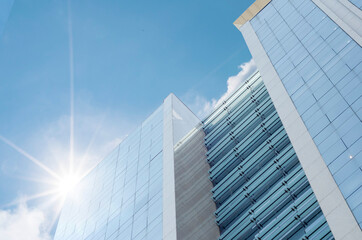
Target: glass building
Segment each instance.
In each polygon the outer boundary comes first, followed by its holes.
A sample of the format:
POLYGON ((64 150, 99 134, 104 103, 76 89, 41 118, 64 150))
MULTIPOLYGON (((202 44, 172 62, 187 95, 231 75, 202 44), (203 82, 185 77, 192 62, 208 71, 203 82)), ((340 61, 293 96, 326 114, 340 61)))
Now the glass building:
POLYGON ((62 210, 54 240, 137 240, 180 240, 298 239, 362 239, 362 98, 362 17, 360 0, 258 0, 233 23, 242 33, 257 65, 259 71, 252 75, 239 89, 211 114, 201 122, 175 95, 170 94, 159 108, 102 161, 78 185, 74 195, 68 197, 62 210))
POLYGON ((140 239, 194 240, 227 239, 333 239, 332 233, 270 97, 258 71, 209 116, 201 122, 172 93, 160 107, 100 163, 77 187, 76 194, 68 198, 62 212, 54 239, 111 239, 115 240, 140 239))
POLYGON ((162 227, 162 165, 163 153, 162 149, 163 137, 162 133, 163 123, 163 106, 161 106, 137 129, 130 135, 99 164, 77 187, 75 196, 69 196, 63 208, 56 232, 55 239, 130 239, 139 236, 152 236, 152 239, 161 239, 162 227))
POLYGON ((220 240, 235 239, 332 239, 333 237, 328 225, 306 176, 299 162, 295 152, 258 71, 237 91, 204 121, 205 141, 207 148, 207 160, 210 165, 210 178, 214 185, 212 192, 217 208, 215 214, 217 224, 220 228, 221 233, 220 240))
MULTIPOLYGON (((176 239, 176 234, 183 235, 189 232, 190 224, 187 220, 190 214, 185 211, 184 203, 181 199, 190 195, 184 194, 176 194, 191 184, 185 175, 191 172, 181 169, 185 166, 175 164, 175 159, 181 155, 174 155, 174 145, 199 123, 199 119, 181 102, 172 94, 165 99, 163 104, 117 147, 104 159, 80 182, 72 195, 68 197, 63 207, 54 239, 95 240, 103 239, 112 240, 147 239, 151 240, 164 239, 176 239), (175 168, 182 171, 174 171, 175 168), (179 214, 181 209, 183 214, 179 214)), ((195 179, 200 178, 199 186, 193 190, 202 193, 204 201, 195 207, 187 207, 199 224, 203 224, 206 234, 201 231, 197 231, 201 239, 210 239, 207 234, 218 234, 218 229, 214 222, 213 212, 215 208, 210 193, 212 186, 207 177, 208 175, 206 161, 201 161, 202 165, 198 171, 195 167, 193 172, 198 174, 195 179)), ((200 146, 201 155, 205 157, 202 137, 198 143, 191 146, 200 146)), ((183 145, 179 145, 176 152, 184 156, 183 145)), ((196 158, 192 158, 190 164, 196 158)))
POLYGON ((362 239, 362 121, 362 13, 361 8, 362 0, 258 0, 233 23, 242 33, 260 72, 264 82, 307 177, 335 238, 340 239, 362 239))

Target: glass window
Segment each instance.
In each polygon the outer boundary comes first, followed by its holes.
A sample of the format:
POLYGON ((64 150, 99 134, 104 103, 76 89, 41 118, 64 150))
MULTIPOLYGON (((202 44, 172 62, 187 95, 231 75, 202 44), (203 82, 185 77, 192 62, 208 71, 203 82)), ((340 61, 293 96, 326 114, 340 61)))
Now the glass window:
POLYGON ((355 68, 357 65, 361 63, 362 49, 361 47, 355 44, 352 49, 348 52, 344 54, 342 52, 343 56, 342 57, 344 61, 350 68, 351 69, 355 68))
MULTIPOLYGON (((310 25, 314 28, 316 28, 321 21, 324 21, 322 20, 328 17, 317 7, 316 7, 313 3, 314 7, 309 14, 305 16, 305 18, 310 25)), ((310 3, 307 4, 312 4, 309 1, 305 1, 310 3)))
MULTIPOLYGON (((274 16, 276 24, 266 31, 262 31, 262 26, 256 31, 260 39, 265 39, 262 44, 266 44, 266 36, 273 34, 280 44, 275 44, 273 48, 267 47, 266 51, 296 108, 328 165, 332 174, 336 174, 348 161, 350 155, 355 155, 359 152, 361 147, 356 147, 358 143, 362 146, 361 132, 362 108, 362 58, 362 48, 320 9, 310 0, 303 1, 289 0, 274 0, 259 13, 265 21, 270 22, 274 16), (279 53, 276 49, 282 49, 279 53), (284 21, 289 26, 285 26, 284 21)), ((353 189, 358 189, 360 185, 354 187, 355 182, 351 178, 349 187, 345 184, 343 194, 346 199, 353 189)), ((348 177, 354 172, 350 169, 344 173, 348 177)), ((251 23, 254 28, 253 19, 251 23)), ((261 21, 255 24, 260 25, 261 21)))
MULTIPOLYGON (((327 165, 331 163, 346 150, 346 147, 344 143, 340 140, 337 141, 337 142, 332 145, 329 149, 322 153, 323 158, 327 165)), ((331 137, 333 135, 332 133, 331 137)), ((328 140, 324 141, 325 142, 328 140)))
POLYGON ((298 40, 294 33, 293 33, 289 31, 285 37, 281 39, 280 38, 280 42, 283 48, 286 52, 288 52, 295 48, 297 46, 302 46, 302 45, 298 40))
POLYGON ((301 40, 302 40, 308 36, 308 32, 309 33, 313 31, 313 29, 308 22, 306 22, 303 18, 296 26, 293 30, 293 31, 300 41, 301 40))
POLYGON ((356 124, 346 133, 348 134, 343 135, 342 138, 343 142, 349 147, 354 143, 360 138, 361 138, 362 134, 362 123, 360 122, 356 124))
POLYGON ((337 26, 330 18, 326 17, 324 18, 323 18, 321 22, 317 25, 316 30, 320 35, 323 39, 327 39, 333 32, 337 30, 337 26))
POLYGON ((278 72, 279 77, 284 78, 289 72, 295 68, 293 64, 291 62, 287 57, 284 57, 283 59, 276 64, 277 74, 278 72))
POLYGON ((308 56, 308 53, 304 47, 300 45, 299 45, 295 48, 294 48, 287 54, 294 65, 297 66, 302 60, 308 56))
POLYGON ((340 189, 343 195, 348 197, 349 196, 358 189, 361 185, 362 173, 361 169, 357 168, 359 169, 355 170, 351 175, 350 172, 345 172, 345 173, 348 178, 340 185, 340 189))
POLYGON ((319 51, 324 43, 323 39, 313 30, 312 29, 309 33, 308 31, 306 37, 301 40, 305 47, 308 51, 310 53, 317 51, 319 51))
POLYGON ((308 56, 296 67, 299 74, 303 78, 305 82, 309 82, 308 81, 312 76, 318 72, 319 68, 318 64, 309 56, 308 56))
POLYGON ((336 53, 339 53, 346 45, 352 41, 350 37, 346 34, 339 28, 331 34, 326 40, 326 41, 332 48, 336 53))
POLYGON ((285 52, 284 51, 280 45, 279 43, 277 44, 272 48, 268 54, 270 59, 274 65, 275 64, 284 56, 285 56, 285 52))
POLYGON ((311 1, 303 1, 293 0, 292 2, 295 7, 297 7, 297 9, 303 17, 305 17, 309 15, 314 9, 316 9, 315 3, 314 5, 311 1))
POLYGON ((355 208, 362 203, 362 186, 360 187, 352 194, 347 199, 347 203, 348 203, 350 208, 353 209, 355 208))
POLYGON ((327 45, 326 45, 320 50, 321 51, 315 54, 313 51, 311 54, 314 58, 317 63, 318 61, 319 66, 322 67, 328 63, 328 62, 332 60, 332 58, 336 56, 336 54, 333 50, 332 48, 327 45))

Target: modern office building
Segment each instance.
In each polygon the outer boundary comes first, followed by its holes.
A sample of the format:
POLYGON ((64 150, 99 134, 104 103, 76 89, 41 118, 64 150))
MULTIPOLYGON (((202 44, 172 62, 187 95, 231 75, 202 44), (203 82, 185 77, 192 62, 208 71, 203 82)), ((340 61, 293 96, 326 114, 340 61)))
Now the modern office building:
POLYGON ((147 239, 187 240, 234 239, 332 239, 333 236, 316 198, 259 73, 258 71, 209 116, 201 122, 172 93, 164 102, 135 132, 130 135, 97 166, 77 187, 76 194, 69 197, 62 211, 54 240, 65 239, 110 239, 114 240, 147 239))
POLYGON ((257 72, 235 93, 209 116, 204 121, 205 141, 207 149, 207 160, 210 165, 210 178, 214 185, 212 192, 217 207, 216 216, 216 221, 221 233, 220 240, 244 239, 333 239, 332 234, 311 187, 290 141, 259 73, 257 72))
POLYGON ((258 0, 233 23, 242 32, 259 70, 250 77, 239 89, 201 122, 173 93, 165 99, 162 105, 115 149, 77 186, 76 193, 68 197, 62 210, 54 240, 129 240, 138 239, 190 240, 285 239, 362 239, 362 127, 361 123, 362 113, 362 54, 361 1, 331 0, 258 0))
POLYGON ((87 176, 78 185, 72 195, 68 196, 61 213, 54 240, 77 240, 84 239, 89 240, 110 239, 114 240, 147 239, 151 240, 164 239, 212 239, 220 233, 214 219, 215 206, 211 197, 212 184, 208 179, 208 165, 205 159, 205 147, 203 141, 202 129, 191 133, 191 145, 181 143, 174 151, 174 146, 201 121, 181 102, 171 93, 159 108, 149 117, 115 149, 87 176))
POLYGON ((242 33, 282 122, 328 223, 335 239, 362 239, 362 125, 362 21, 361 0, 258 0, 233 23, 242 33))

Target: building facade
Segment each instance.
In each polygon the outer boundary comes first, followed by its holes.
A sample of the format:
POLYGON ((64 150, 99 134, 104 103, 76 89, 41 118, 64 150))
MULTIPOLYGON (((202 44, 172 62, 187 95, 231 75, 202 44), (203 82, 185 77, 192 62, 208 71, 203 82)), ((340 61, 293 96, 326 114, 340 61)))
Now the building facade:
POLYGON ((242 32, 259 70, 248 79, 239 89, 211 114, 201 122, 173 93, 165 99, 162 105, 115 149, 87 176, 78 185, 74 195, 68 197, 62 210, 54 240, 99 240, 149 240, 272 239, 362 239, 362 124, 362 63, 362 31, 361 0, 258 0, 233 23, 242 32))
POLYGON ((98 165, 77 187, 76 194, 69 197, 63 208, 56 233, 55 239, 84 239, 88 240, 103 239, 121 240, 141 239, 194 240, 227 239, 333 239, 332 233, 270 97, 258 71, 209 116, 201 122, 172 93, 161 106, 98 165))
MULTIPOLYGON (((210 192, 212 185, 208 178, 208 166, 206 161, 197 161, 193 169, 182 170, 185 166, 175 163, 175 159, 185 156, 185 148, 180 145, 174 153, 174 146, 201 121, 177 98, 172 93, 164 101, 162 105, 104 159, 77 186, 72 195, 68 196, 61 213, 54 240, 72 239, 77 240, 83 239, 90 240, 97 240, 101 239, 114 240, 147 239, 151 240, 164 239, 188 239, 176 236, 188 234, 190 227, 189 219, 194 218, 198 224, 202 224, 204 231, 194 228, 194 232, 199 239, 210 239, 219 234, 213 215, 215 208, 210 192), (197 175, 195 179, 201 179, 193 190, 202 193, 200 204, 192 206, 185 205, 191 193, 187 194, 184 190, 191 184, 188 177, 190 170, 197 175), (189 214, 185 211, 187 206, 189 214)), ((200 155, 205 158, 202 136, 197 138, 192 137, 198 141, 190 147, 196 147, 195 152, 199 154, 191 157, 191 162, 200 155)), ((185 145, 187 150, 191 149, 185 145)))
POLYGON ((221 232, 220 240, 243 239, 333 239, 332 234, 297 157, 290 141, 258 71, 237 91, 208 117, 204 120, 205 142, 207 149, 207 160, 210 165, 210 178, 214 185, 212 191, 217 210, 215 214, 217 223, 221 232))
POLYGON ((361 0, 332 0, 261 0, 256 2, 233 23, 242 33, 260 72, 264 82, 314 192, 333 234, 336 239, 362 239, 362 125, 362 23, 361 0))

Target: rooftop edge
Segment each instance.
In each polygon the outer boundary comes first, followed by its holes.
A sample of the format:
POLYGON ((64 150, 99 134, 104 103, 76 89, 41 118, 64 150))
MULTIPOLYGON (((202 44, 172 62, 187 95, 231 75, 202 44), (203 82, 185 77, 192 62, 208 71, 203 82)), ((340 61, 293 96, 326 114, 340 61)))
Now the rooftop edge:
POLYGON ((248 21, 252 19, 257 14, 267 5, 272 1, 270 0, 256 0, 244 13, 235 20, 233 24, 239 29, 248 21))

